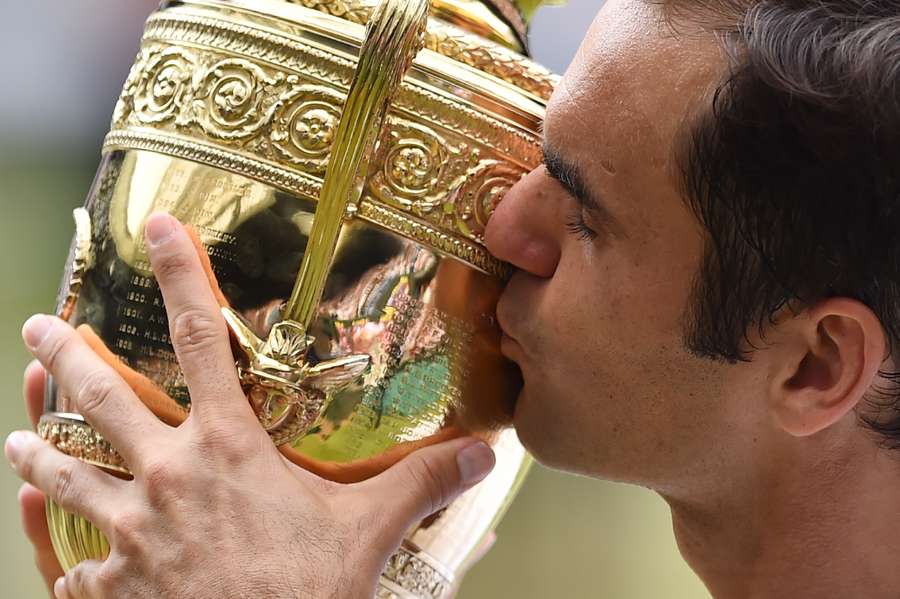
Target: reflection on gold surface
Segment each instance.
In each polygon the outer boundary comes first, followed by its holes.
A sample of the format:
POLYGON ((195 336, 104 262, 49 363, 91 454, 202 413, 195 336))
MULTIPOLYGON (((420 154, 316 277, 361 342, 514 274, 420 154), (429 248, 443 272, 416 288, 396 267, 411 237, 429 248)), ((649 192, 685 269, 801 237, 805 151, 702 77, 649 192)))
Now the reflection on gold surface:
MULTIPOLYGON (((390 94, 389 78, 373 77, 363 93, 348 92, 354 75, 367 70, 354 62, 362 37, 357 25, 336 17, 334 0, 304 0, 320 12, 274 0, 190 0, 168 3, 148 21, 141 49, 117 106, 101 164, 86 205, 76 214, 77 232, 60 294, 59 311, 162 421, 175 427, 189 417, 190 396, 170 342, 165 306, 144 249, 143 226, 151 212, 165 210, 187 223, 211 287, 231 328, 241 377, 252 406, 284 456, 296 464, 331 480, 351 484, 379 474, 417 448, 474 433, 495 447, 497 466, 488 479, 413 529, 384 571, 377 597, 446 597, 456 588, 474 550, 503 512, 531 463, 508 426, 519 384, 517 370, 501 356, 494 312, 506 267, 484 250, 483 229, 505 191, 540 160, 539 124, 553 77, 511 51, 432 19, 421 38, 426 47, 413 62, 388 109, 377 108, 390 94)), ((61 450, 125 476, 129 470, 119 454, 74 411, 70 401, 51 385, 40 433, 61 450)), ((109 550, 96 527, 51 505, 49 511, 56 549, 66 568, 109 550)), ((439 9, 473 32, 479 20, 495 33, 501 30, 473 0, 439 1, 439 9)), ((396 45, 399 78, 419 38, 412 34, 396 45)), ((360 0, 348 8, 355 24, 383 18, 360 0)), ((386 54, 363 52, 358 64, 376 65, 386 54)), ((412 15, 413 2, 394 5, 412 15)))
MULTIPOLYGON (((355 482, 379 474, 417 448, 473 431, 494 444, 507 467, 502 477, 481 485, 459 507, 444 511, 428 528, 429 542, 421 541, 418 550, 439 560, 450 559, 460 565, 492 523, 510 490, 524 454, 514 440, 502 457, 501 430, 508 421, 517 383, 510 366, 500 356, 493 313, 501 282, 458 261, 362 221, 350 221, 342 229, 321 302, 308 334, 316 339, 308 349, 313 364, 352 355, 366 355, 372 362, 361 380, 338 391, 310 432, 296 442, 282 447, 282 453, 298 465, 337 482, 355 482), (465 506, 477 500, 476 519, 465 506), (452 541, 434 531, 453 530, 452 541)), ((115 152, 107 157, 87 207, 94 225, 95 268, 88 270, 70 320, 97 353, 110 363, 158 417, 175 427, 188 415, 189 395, 168 340, 168 324, 156 280, 145 275, 146 260, 123 261, 112 221, 127 214, 110 210, 121 190, 129 190, 144 164, 156 173, 162 164, 115 152), (117 179, 116 184, 103 184, 109 176, 117 179)), ((260 191, 261 184, 244 179, 236 186, 252 197, 268 197, 246 212, 233 208, 243 202, 238 194, 228 194, 216 214, 241 215, 216 221, 227 227, 219 232, 202 220, 191 231, 219 303, 232 308, 259 339, 265 339, 280 316, 303 252, 315 204, 272 189, 260 191)), ((171 159, 163 171, 180 179, 186 171, 210 182, 208 167, 171 159)), ((146 196, 144 217, 177 187, 162 179, 157 197, 146 196)), ((57 397, 54 411, 72 411, 65 397, 57 397)), ((123 239, 132 248, 134 235, 123 239)))

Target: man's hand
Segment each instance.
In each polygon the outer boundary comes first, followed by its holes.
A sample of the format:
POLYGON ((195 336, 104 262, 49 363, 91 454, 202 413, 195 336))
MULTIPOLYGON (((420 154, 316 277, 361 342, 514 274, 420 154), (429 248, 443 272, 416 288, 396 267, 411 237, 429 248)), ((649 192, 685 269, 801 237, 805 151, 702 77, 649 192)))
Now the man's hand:
MULTIPOLYGON (((54 584, 59 599, 131 598, 310 597, 372 597, 380 570, 412 524, 436 511, 486 476, 495 461, 487 445, 467 437, 422 449, 377 477, 350 486, 329 482, 290 464, 274 447, 257 420, 239 385, 225 323, 188 235, 174 218, 159 213, 147 220, 148 254, 167 307, 172 341, 191 393, 192 409, 185 423, 174 429, 156 419, 118 375, 64 321, 43 315, 31 318, 23 331, 26 344, 88 421, 117 448, 134 474, 134 481, 121 480, 57 451, 30 432, 15 432, 7 439, 6 454, 18 474, 67 509, 96 523, 110 541, 111 553, 105 562, 83 562, 54 584)), ((46 548, 45 529, 29 531, 39 551, 46 548)), ((45 577, 57 574, 51 565, 41 569, 45 577)))

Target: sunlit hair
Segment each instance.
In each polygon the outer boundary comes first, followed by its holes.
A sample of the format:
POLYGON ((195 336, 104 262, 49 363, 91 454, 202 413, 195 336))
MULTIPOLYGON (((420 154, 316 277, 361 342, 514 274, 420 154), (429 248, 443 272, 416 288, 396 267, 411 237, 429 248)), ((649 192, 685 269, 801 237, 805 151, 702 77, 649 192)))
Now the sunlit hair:
MULTIPOLYGON (((687 345, 696 355, 733 362, 752 359, 754 344, 764 343, 766 324, 824 298, 841 296, 858 299, 876 313, 894 349, 900 337, 900 0, 839 0, 742 2, 735 0, 678 1, 665 2, 671 22, 691 18, 692 12, 718 29, 729 57, 730 70, 712 95, 711 107, 695 117, 676 148, 684 194, 708 234, 706 254, 695 283, 693 308, 687 320, 687 345)), ((896 383, 867 397, 871 407, 862 418, 888 446, 900 448, 900 396, 896 383)), ((886 379, 896 382, 899 375, 890 371, 893 361, 884 363, 886 379)))

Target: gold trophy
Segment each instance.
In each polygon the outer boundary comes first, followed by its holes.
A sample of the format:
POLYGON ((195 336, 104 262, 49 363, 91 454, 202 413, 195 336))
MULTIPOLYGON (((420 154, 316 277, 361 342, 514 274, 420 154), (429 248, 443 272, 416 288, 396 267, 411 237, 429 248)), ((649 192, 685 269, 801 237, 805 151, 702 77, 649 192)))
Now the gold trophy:
MULTIPOLYGON (((188 224, 232 335, 240 378, 260 421, 282 453, 298 465, 337 482, 355 482, 376 475, 421 446, 466 434, 478 435, 495 447, 497 468, 484 482, 412 529, 381 575, 378 598, 445 598, 453 593, 475 550, 496 523, 524 477, 530 461, 508 424, 519 382, 516 369, 501 356, 494 310, 507 268, 483 248, 484 226, 506 190, 541 161, 539 126, 556 77, 524 57, 526 20, 511 0, 239 0, 169 0, 148 19, 141 47, 114 113, 98 172, 84 208, 75 210, 76 228, 57 310, 114 367, 158 417, 174 427, 187 418, 191 402, 169 340, 165 309, 144 250, 143 225, 148 214, 164 209, 188 224)), ((119 453, 80 417, 51 381, 39 433, 60 450, 122 477, 130 474, 119 453)), ((54 546, 64 568, 108 555, 108 544, 94 525, 49 503, 48 515, 54 546)))

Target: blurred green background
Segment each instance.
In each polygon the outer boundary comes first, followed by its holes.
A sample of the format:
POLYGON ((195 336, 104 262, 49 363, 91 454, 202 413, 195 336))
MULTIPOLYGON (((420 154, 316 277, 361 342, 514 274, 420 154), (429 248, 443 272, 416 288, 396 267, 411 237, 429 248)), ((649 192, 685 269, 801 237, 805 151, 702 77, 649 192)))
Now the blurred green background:
MULTIPOLYGON (((0 397, 0 428, 4 434, 27 424, 21 397, 21 373, 29 358, 20 341, 20 325, 32 312, 51 311, 72 230, 71 210, 82 203, 97 164, 99 147, 114 101, 135 52, 143 19, 156 5, 152 0, 80 0, 76 2, 33 0, 27 3, 9 3, 0 26, 0 54, 8 58, 0 64, 0 79, 6 83, 0 98, 0 397)), ((708 593, 678 556, 665 503, 647 490, 571 476, 536 467, 499 529, 496 546, 468 576, 459 595, 463 599, 510 597, 525 599, 552 598, 708 598, 708 593)), ((19 482, 8 468, 0 468, 0 598, 20 599, 46 597, 32 561, 31 549, 20 529, 16 496, 19 482)), ((541 9, 532 27, 533 50, 539 61, 562 72, 600 3, 571 3, 566 7, 541 9)))

